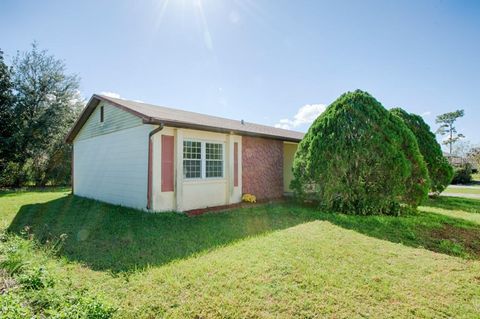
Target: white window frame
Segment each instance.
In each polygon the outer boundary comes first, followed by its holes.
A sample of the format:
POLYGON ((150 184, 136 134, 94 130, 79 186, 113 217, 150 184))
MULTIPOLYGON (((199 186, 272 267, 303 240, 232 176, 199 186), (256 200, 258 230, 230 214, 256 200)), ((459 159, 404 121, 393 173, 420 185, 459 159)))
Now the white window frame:
MULTIPOLYGON (((200 142, 201 156, 200 163, 200 167, 201 177, 186 177, 183 171, 183 179, 188 181, 203 180, 220 180, 225 178, 225 142, 212 140, 187 139, 183 139, 184 142, 200 142), (206 143, 213 144, 218 144, 222 145, 222 177, 206 177, 206 143)), ((183 148, 184 146, 182 141, 182 165, 184 165, 184 160, 188 160, 183 157, 184 152, 183 148)))
POLYGON ((182 143, 182 157, 183 175, 183 179, 188 180, 199 180, 203 178, 204 174, 203 163, 204 161, 203 146, 201 141, 189 139, 184 139, 182 143), (200 143, 200 159, 193 159, 185 158, 184 156, 185 148, 184 150, 185 144, 184 146, 185 142, 198 143, 200 143), (200 161, 200 177, 186 177, 185 166, 185 160, 191 160, 200 161))

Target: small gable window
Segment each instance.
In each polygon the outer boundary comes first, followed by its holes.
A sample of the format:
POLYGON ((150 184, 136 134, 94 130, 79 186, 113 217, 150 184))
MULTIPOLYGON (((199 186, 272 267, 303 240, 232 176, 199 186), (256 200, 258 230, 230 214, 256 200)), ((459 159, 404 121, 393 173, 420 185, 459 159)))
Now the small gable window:
POLYGON ((104 106, 101 106, 100 109, 100 122, 103 123, 104 121, 104 106))

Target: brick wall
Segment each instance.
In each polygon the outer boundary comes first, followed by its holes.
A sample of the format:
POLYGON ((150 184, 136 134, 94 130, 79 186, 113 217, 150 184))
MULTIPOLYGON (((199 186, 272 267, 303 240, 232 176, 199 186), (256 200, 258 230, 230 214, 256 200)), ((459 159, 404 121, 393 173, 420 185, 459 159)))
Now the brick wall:
POLYGON ((255 195, 258 200, 279 198, 283 196, 283 142, 269 139, 244 136, 242 138, 242 192, 255 195))

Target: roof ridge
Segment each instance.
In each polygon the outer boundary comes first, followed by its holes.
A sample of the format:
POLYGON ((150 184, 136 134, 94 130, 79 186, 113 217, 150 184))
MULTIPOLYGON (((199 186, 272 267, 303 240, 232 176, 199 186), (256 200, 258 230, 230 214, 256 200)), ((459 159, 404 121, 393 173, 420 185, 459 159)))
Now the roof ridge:
POLYGON ((244 121, 244 124, 256 125, 271 128, 273 128, 287 132, 292 132, 304 134, 303 132, 281 128, 269 125, 245 121, 243 119, 237 120, 230 118, 207 114, 194 111, 186 110, 180 108, 168 106, 160 105, 153 104, 141 101, 137 101, 123 98, 116 98, 108 96, 101 94, 94 94, 100 96, 105 99, 115 100, 113 102, 120 103, 123 101, 139 104, 155 108, 162 108, 177 112, 179 111, 181 112, 204 116, 212 117, 216 118, 220 120, 225 120, 237 122, 241 122, 244 121))

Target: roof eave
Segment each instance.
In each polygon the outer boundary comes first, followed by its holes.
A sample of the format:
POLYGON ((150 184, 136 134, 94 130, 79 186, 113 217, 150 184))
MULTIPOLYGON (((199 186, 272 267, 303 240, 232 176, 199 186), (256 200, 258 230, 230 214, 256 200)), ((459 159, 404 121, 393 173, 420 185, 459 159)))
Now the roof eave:
POLYGON ((249 132, 251 131, 235 130, 217 127, 205 125, 189 123, 172 121, 168 121, 152 118, 146 121, 144 119, 144 124, 148 124, 161 125, 178 128, 182 128, 213 132, 231 134, 246 136, 262 137, 265 138, 297 143, 301 141, 301 139, 297 138, 281 136, 269 134, 259 133, 249 132))
POLYGON ((96 106, 102 101, 104 101, 142 119, 144 124, 150 124, 192 129, 215 132, 251 136, 261 137, 278 140, 297 143, 301 141, 301 138, 288 137, 284 136, 260 133, 256 133, 248 131, 227 129, 205 125, 182 122, 163 120, 157 118, 153 118, 125 106, 111 99, 100 95, 94 94, 90 99, 86 106, 73 126, 66 136, 65 138, 65 142, 71 144, 85 123, 93 112, 96 106))

